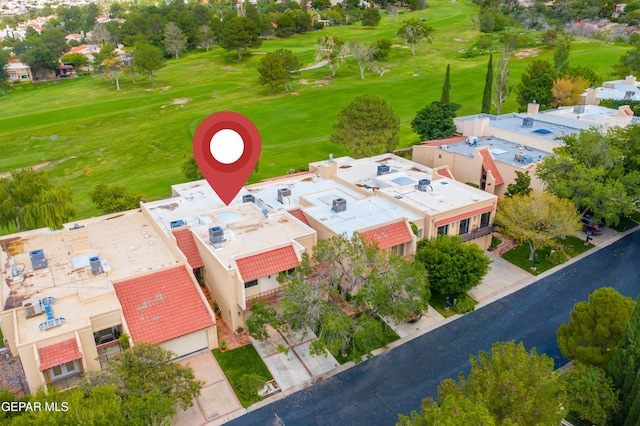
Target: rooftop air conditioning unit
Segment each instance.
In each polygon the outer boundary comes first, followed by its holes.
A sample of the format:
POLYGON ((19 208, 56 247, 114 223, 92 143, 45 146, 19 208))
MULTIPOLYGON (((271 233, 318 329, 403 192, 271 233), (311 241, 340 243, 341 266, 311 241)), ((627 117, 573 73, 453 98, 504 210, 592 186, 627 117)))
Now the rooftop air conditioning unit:
POLYGON ((346 211, 347 207, 347 200, 343 198, 338 198, 333 200, 332 210, 337 213, 346 211))
POLYGON ((388 165, 384 164, 377 166, 377 174, 378 176, 390 173, 390 168, 388 165))
POLYGON ((290 197, 291 195, 291 189, 287 188, 280 188, 282 189, 278 189, 277 196, 278 201, 282 204, 284 204, 284 197, 290 197))
POLYGON ((573 109, 573 112, 577 114, 583 114, 585 111, 585 105, 575 105, 573 109))
POLYGON ((22 302, 22 306, 25 317, 29 318, 43 313, 41 305, 38 299, 27 299, 22 302))
POLYGON ((421 191, 426 192, 427 188, 430 187, 430 182, 432 182, 428 179, 420 179, 418 182, 418 189, 421 191))
POLYGON ((526 155, 522 152, 517 152, 514 157, 516 161, 521 162, 522 162, 525 156, 526 155))
POLYGON ((251 194, 246 194, 242 196, 242 201, 243 203, 247 203, 250 202, 255 203, 255 196, 251 194))
POLYGON ((91 266, 91 271, 93 275, 98 275, 104 272, 101 263, 100 258, 97 256, 93 256, 89 258, 90 268, 91 266))
POLYGON ((209 229, 209 238, 211 243, 214 244, 219 244, 225 241, 224 232, 222 228, 218 226, 210 228, 209 229))
POLYGON ((533 118, 531 117, 524 117, 523 120, 522 127, 527 128, 531 128, 533 125, 533 118))
POLYGON ((171 221, 170 224, 170 228, 176 228, 181 227, 187 225, 186 221, 182 219, 178 219, 180 220, 171 221))
POLYGON ((40 249, 29 252, 29 255, 31 260, 32 266, 34 270, 39 269, 46 268, 47 266, 47 261, 45 253, 43 249, 40 249))

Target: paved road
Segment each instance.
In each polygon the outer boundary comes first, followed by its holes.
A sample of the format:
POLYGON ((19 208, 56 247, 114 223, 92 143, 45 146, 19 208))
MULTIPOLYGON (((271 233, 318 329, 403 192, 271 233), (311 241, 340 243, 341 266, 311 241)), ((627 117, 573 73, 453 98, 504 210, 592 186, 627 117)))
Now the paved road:
POLYGON ((536 347, 538 353, 544 353, 553 358, 557 368, 567 361, 560 354, 555 335, 559 325, 569 319, 569 313, 577 301, 587 300, 589 294, 599 287, 610 286, 625 295, 637 298, 640 293, 640 232, 636 232, 615 243, 519 291, 448 324, 311 387, 234 420, 228 425, 272 425, 276 412, 286 426, 303 425, 393 425, 399 413, 407 414, 419 408, 422 397, 437 395, 437 385, 445 378, 456 378, 459 371, 469 372, 469 354, 477 354, 479 350, 489 351, 493 342, 510 340, 523 341, 527 348, 536 347))

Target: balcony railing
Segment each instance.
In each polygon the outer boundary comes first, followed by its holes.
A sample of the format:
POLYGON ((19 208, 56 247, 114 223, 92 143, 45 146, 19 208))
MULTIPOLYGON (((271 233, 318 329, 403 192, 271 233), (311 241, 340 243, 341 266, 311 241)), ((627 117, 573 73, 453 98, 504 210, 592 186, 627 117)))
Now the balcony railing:
POLYGON ((280 295, 280 288, 276 288, 271 290, 247 297, 246 300, 246 310, 251 310, 251 303, 256 300, 264 301, 270 303, 278 300, 280 295))
POLYGON ((49 385, 54 387, 55 389, 60 390, 68 389, 76 386, 78 382, 80 382, 82 378, 82 373, 78 373, 71 376, 69 376, 52 381, 49 385))
POLYGON ((485 236, 490 234, 494 232, 495 230, 495 226, 491 225, 492 226, 488 226, 481 228, 473 230, 470 232, 462 235, 463 241, 467 241, 485 236))
POLYGON ((99 357, 98 356, 101 368, 104 368, 111 358, 121 353, 122 351, 120 344, 118 340, 114 340, 97 346, 96 347, 99 357))

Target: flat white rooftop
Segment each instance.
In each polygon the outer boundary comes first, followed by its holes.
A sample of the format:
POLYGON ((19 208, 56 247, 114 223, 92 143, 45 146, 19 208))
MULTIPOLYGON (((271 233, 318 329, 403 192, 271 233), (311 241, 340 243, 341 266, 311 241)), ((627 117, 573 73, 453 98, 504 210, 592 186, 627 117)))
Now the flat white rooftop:
POLYGON ((487 145, 495 160, 503 163, 522 168, 530 168, 532 164, 540 162, 551 153, 496 137, 477 137, 469 139, 472 142, 457 142, 444 145, 440 145, 440 149, 472 157, 474 157, 476 149, 487 145))

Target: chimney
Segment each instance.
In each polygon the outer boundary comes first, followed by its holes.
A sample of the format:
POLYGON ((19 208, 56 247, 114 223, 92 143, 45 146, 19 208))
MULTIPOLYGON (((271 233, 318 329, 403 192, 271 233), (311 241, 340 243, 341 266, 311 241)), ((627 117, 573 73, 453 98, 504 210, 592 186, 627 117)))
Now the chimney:
POLYGON ((585 104, 590 105, 597 105, 599 104, 598 93, 597 89, 593 88, 588 88, 586 91, 585 104))
POLYGON ((633 116, 633 112, 630 107, 629 105, 621 105, 623 106, 619 106, 617 116, 629 117, 633 116))
POLYGON ((319 165, 317 170, 318 170, 320 178, 327 179, 327 180, 337 176, 337 162, 333 161, 323 163, 319 165))
POLYGON ((539 103, 538 105, 534 99, 532 102, 528 104, 527 111, 528 114, 537 114, 539 111, 539 103))
POLYGON ((636 77, 632 75, 628 75, 630 76, 626 76, 624 84, 627 85, 636 87, 636 77))

